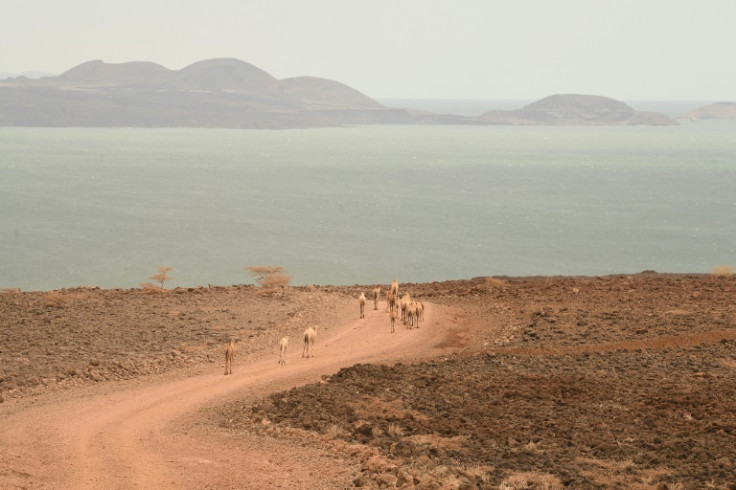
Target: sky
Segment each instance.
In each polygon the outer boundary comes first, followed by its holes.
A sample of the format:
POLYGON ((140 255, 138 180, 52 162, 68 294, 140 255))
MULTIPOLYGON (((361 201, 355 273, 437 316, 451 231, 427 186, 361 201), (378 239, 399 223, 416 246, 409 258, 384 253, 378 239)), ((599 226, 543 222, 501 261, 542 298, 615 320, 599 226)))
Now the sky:
POLYGON ((375 98, 534 100, 556 93, 602 95, 621 100, 667 100, 736 101, 736 65, 733 53, 736 43, 736 0, 185 0, 0 0, 0 71, 17 74, 33 70, 57 75, 88 60, 99 59, 109 63, 152 61, 175 71, 203 59, 234 58, 251 63, 279 79, 307 75, 337 80, 375 98))

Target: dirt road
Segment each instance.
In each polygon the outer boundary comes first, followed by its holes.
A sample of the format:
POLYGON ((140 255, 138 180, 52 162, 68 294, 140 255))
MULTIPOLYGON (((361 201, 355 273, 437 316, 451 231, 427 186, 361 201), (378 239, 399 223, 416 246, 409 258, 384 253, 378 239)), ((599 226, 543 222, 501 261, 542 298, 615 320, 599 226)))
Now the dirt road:
POLYGON ((0 409, 0 488, 106 489, 301 488, 333 488, 343 486, 350 481, 351 469, 348 462, 312 447, 304 447, 254 435, 230 435, 197 421, 208 408, 235 398, 258 398, 273 392, 312 382, 352 364, 392 362, 440 353, 449 326, 457 322, 449 308, 427 304, 422 328, 408 330, 397 322, 396 333, 390 333, 388 316, 381 304, 378 310, 367 309, 365 319, 358 319, 357 304, 354 318, 337 319, 330 327, 319 332, 313 358, 302 358, 301 339, 291 338, 287 366, 277 365, 276 346, 261 346, 274 351, 274 355, 251 361, 243 355, 236 359, 233 375, 223 376, 223 366, 202 367, 174 376, 125 382, 109 382, 86 388, 5 403, 0 409))

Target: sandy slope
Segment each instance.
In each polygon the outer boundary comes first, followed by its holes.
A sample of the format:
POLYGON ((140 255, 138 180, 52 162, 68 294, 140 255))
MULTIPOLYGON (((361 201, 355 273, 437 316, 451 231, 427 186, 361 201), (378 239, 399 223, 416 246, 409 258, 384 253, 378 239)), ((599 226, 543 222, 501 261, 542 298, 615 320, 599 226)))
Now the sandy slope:
POLYGON ((218 433, 197 424, 196 417, 200 410, 236 397, 260 397, 272 392, 320 380, 322 375, 335 373, 342 367, 365 362, 386 362, 440 353, 445 334, 444 324, 455 321, 447 307, 427 305, 425 321, 420 329, 408 330, 397 324, 396 333, 391 334, 383 304, 375 311, 368 305, 366 319, 344 318, 327 331, 319 332, 314 358, 301 358, 301 340, 292 338, 287 366, 277 366, 277 354, 246 363, 236 361, 233 376, 222 376, 222 366, 191 369, 185 377, 181 375, 124 382, 111 382, 58 394, 4 403, 0 410, 0 488, 108 489, 191 488, 333 488, 348 484, 352 471, 347 462, 313 448, 301 447, 253 435, 230 437, 223 431, 218 433))

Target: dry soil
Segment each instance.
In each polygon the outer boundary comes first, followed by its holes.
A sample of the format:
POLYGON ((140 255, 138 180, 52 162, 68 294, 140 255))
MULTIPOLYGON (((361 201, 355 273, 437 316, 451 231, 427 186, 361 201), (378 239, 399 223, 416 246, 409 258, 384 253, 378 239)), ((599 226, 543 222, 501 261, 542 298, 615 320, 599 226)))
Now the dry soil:
POLYGON ((670 275, 647 272, 628 276, 491 278, 421 284, 401 284, 401 288, 426 304, 425 320, 412 330, 399 324, 392 334, 383 297, 375 310, 369 300, 364 320, 359 318, 357 297, 375 286, 289 288, 268 293, 251 286, 178 289, 155 295, 141 290, 70 289, 44 292, 4 291, 0 302, 0 488, 212 488, 622 488, 645 489, 736 488, 736 278, 707 275, 670 275), (311 325, 320 325, 313 358, 302 357, 301 332, 311 325), (234 375, 224 376, 223 348, 230 337, 238 339, 234 375), (287 334, 291 342, 286 366, 278 365, 278 340, 287 334))

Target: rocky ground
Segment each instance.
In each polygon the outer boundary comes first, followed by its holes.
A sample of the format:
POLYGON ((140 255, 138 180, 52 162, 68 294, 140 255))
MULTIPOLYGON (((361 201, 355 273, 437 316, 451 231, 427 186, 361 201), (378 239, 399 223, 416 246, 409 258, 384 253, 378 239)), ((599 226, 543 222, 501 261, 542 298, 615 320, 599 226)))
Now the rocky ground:
MULTIPOLYGON (((421 284, 402 284, 402 289, 427 302, 447 307, 454 313, 442 345, 451 354, 388 365, 353 365, 320 382, 254 400, 233 401, 214 410, 213 426, 234 433, 257 433, 302 444, 328 445, 363 462, 353 486, 371 488, 608 488, 645 489, 736 488, 736 276, 640 274, 630 276, 491 278, 421 284)), ((249 286, 176 290, 163 294, 146 294, 140 290, 74 289, 50 292, 0 293, 0 393, 3 399, 22 398, 46 391, 221 361, 222 344, 233 335, 255 356, 270 354, 279 337, 305 323, 322 322, 351 304, 334 298, 353 298, 374 286, 290 288, 274 296, 249 286)))
POLYGON ((316 321, 318 314, 334 314, 339 302, 323 303, 326 297, 314 288, 293 288, 286 295, 282 290, 269 295, 253 285, 176 289, 157 294, 145 289, 107 290, 96 288, 77 288, 40 292, 22 292, 10 291, 0 294, 0 398, 12 398, 55 389, 104 381, 128 379, 199 364, 221 362, 223 345, 231 338, 236 338, 240 350, 254 356, 263 355, 263 347, 273 345, 295 324, 316 321))

